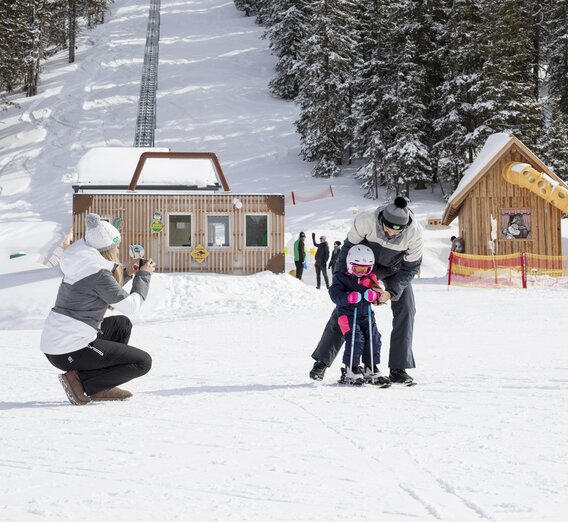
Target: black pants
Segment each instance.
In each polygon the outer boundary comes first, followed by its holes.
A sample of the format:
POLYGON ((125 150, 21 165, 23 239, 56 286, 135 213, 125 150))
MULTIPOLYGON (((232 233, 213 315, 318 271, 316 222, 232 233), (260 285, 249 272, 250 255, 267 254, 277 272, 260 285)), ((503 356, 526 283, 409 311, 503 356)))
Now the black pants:
POLYGON ((320 288, 321 284, 321 275, 323 272, 323 277, 325 282, 326 288, 329 288, 329 281, 327 272, 326 265, 318 262, 315 263, 315 264, 317 289, 318 288, 320 288))
POLYGON ((304 262, 296 261, 295 260, 296 272, 296 279, 297 277, 300 281, 302 279, 304 267, 304 262))
POLYGON ((60 355, 45 354, 51 364, 62 371, 77 370, 80 380, 87 395, 91 395, 96 393, 119 385, 146 374, 150 370, 152 362, 150 355, 142 350, 128 345, 132 326, 131 320, 124 316, 112 316, 104 319, 101 325, 101 331, 96 339, 85 348, 80 350, 60 355))
MULTIPOLYGON (((415 302, 412 287, 409 283, 397 301, 391 301, 391 307, 393 315, 392 330, 390 340, 389 362, 388 366, 392 369, 400 369, 415 368, 415 363, 412 348, 413 332, 415 313, 415 302)), ((335 308, 312 355, 312 358, 325 364, 330 367, 344 343, 344 339, 337 321, 337 312, 335 308)), ((382 312, 383 307, 379 308, 382 312)))

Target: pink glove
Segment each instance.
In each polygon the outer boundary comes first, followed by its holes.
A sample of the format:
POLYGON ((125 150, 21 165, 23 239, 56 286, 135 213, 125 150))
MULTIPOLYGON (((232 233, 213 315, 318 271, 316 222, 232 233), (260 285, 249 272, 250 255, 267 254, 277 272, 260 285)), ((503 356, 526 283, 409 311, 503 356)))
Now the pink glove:
POLYGON ((369 289, 365 291, 364 296, 366 300, 370 303, 376 302, 380 297, 380 293, 371 289, 369 289))
POLYGON ((367 288, 370 288, 374 286, 379 286, 379 283, 375 274, 371 273, 370 275, 360 280, 359 283, 367 288))
POLYGON ((347 299, 348 303, 353 304, 355 304, 361 301, 361 294, 358 292, 351 292, 347 294, 347 299))

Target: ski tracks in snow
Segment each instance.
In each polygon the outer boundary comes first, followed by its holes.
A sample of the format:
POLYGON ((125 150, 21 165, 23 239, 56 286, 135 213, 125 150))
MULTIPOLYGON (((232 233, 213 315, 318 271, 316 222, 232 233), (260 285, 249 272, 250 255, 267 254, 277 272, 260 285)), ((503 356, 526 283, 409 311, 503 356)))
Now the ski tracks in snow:
MULTIPOLYGON (((346 432, 344 423, 340 423, 337 427, 330 421, 319 415, 288 396, 281 395, 281 399, 295 406, 309 416, 315 419, 331 432, 357 450, 362 455, 360 460, 354 454, 349 457, 361 462, 363 466, 369 466, 369 460, 374 462, 370 465, 382 479, 381 485, 373 484, 371 493, 365 493, 365 497, 371 496, 381 499, 381 506, 388 503, 389 492, 385 493, 385 482, 392 487, 395 483, 410 498, 422 507, 425 512, 400 513, 401 516, 419 516, 423 519, 425 514, 436 520, 459 520, 463 522, 482 519, 490 521, 494 520, 482 508, 462 494, 458 493, 452 485, 437 476, 431 471, 425 468, 406 451, 399 448, 390 448, 378 454, 374 451, 375 448, 364 444, 354 436, 346 432)), ((397 390, 370 390, 364 389, 345 390, 346 391, 377 393, 391 393, 397 390)), ((388 508, 383 514, 388 515, 390 510, 388 508)), ((346 454, 341 452, 338 458, 346 454)))

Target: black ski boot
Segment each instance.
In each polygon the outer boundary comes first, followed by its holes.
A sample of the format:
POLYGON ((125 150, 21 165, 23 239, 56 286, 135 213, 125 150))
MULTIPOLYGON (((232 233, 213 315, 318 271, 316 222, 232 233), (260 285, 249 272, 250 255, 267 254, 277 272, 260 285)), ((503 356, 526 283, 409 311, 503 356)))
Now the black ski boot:
POLYGON ((327 369, 327 365, 325 363, 318 361, 316 361, 313 366, 312 370, 309 373, 309 377, 314 380, 319 381, 323 380, 325 373, 327 369))
POLYGON ((338 382, 341 384, 345 384, 357 386, 362 386, 365 382, 363 368, 359 366, 355 366, 352 368, 345 366, 341 368, 341 374, 340 378, 338 382))
POLYGON ((416 383, 410 375, 408 375, 404 369, 390 369, 390 381, 393 383, 401 384, 405 386, 412 386, 416 384, 416 383))
POLYGON ((372 370, 369 366, 365 366, 364 370, 364 374, 365 382, 372 385, 379 387, 390 387, 391 383, 390 379, 382 374, 376 364, 372 370))

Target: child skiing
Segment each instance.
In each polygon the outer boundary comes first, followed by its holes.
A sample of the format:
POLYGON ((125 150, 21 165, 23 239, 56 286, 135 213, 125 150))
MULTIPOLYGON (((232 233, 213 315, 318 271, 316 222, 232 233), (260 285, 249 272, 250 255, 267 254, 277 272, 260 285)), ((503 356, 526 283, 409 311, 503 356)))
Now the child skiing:
POLYGON ((333 277, 333 282, 329 290, 330 297, 337 306, 338 323, 345 339, 345 349, 343 359, 344 366, 341 370, 342 374, 339 382, 354 385, 361 385, 367 383, 387 388, 391 384, 389 379, 381 374, 377 366, 380 361, 380 335, 377 329, 371 304, 377 302, 380 296, 380 286, 376 277, 371 271, 374 265, 374 255, 371 249, 364 245, 358 244, 350 248, 346 257, 347 273, 337 272, 333 277), (359 366, 362 357, 365 369, 359 366))

